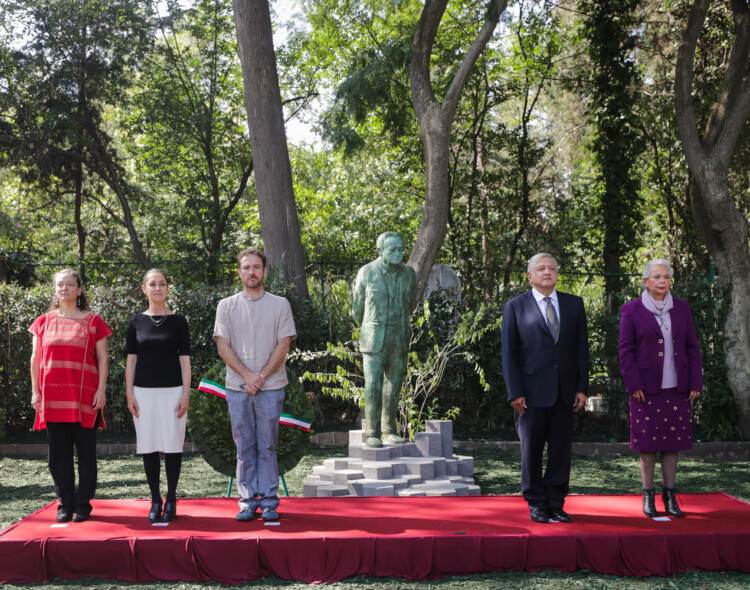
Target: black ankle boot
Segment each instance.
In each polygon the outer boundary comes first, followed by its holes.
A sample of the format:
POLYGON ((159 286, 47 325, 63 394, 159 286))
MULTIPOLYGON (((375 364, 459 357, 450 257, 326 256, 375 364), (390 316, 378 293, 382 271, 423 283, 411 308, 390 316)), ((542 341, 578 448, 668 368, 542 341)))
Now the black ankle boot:
POLYGON ((162 513, 162 501, 152 502, 149 514, 149 521, 153 523, 161 521, 162 513))
POLYGON ((662 497, 667 515, 676 518, 680 518, 684 515, 678 505, 675 488, 663 488, 662 497))
POLYGON ((648 517, 653 518, 657 516, 657 511, 655 507, 655 492, 654 488, 643 488, 643 513, 648 517))
POLYGON ((162 516, 162 522, 171 522, 177 518, 176 509, 176 501, 172 502, 168 501, 164 504, 164 510, 162 516))

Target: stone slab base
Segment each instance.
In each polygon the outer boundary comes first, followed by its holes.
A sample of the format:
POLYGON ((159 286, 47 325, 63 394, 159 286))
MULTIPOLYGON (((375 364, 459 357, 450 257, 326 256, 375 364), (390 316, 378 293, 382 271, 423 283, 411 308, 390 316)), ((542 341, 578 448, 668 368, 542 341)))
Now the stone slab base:
POLYGON ((309 497, 352 496, 472 496, 481 494, 480 488, 473 480, 473 457, 452 455, 452 421, 427 421, 427 432, 418 434, 417 441, 397 445, 385 444, 380 449, 365 446, 365 429, 349 431, 348 457, 327 459, 323 465, 315 466, 304 482, 303 496, 309 497))

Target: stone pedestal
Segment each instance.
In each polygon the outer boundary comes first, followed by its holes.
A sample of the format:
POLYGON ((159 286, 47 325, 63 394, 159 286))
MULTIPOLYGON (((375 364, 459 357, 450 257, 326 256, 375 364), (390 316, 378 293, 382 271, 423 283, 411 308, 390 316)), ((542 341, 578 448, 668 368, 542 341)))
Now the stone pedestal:
POLYGON ((473 457, 453 455, 452 421, 426 421, 426 432, 417 434, 414 442, 397 445, 386 444, 380 448, 365 447, 365 425, 363 421, 362 430, 349 431, 348 457, 328 459, 321 466, 315 466, 305 481, 303 495, 307 497, 348 496, 459 496, 480 495, 480 489, 473 481, 473 457))

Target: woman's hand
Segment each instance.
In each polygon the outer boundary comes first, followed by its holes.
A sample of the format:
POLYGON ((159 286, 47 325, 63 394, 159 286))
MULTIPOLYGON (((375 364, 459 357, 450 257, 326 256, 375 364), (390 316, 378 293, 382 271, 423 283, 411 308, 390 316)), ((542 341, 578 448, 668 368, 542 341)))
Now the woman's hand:
POLYGON ((97 390, 94 396, 93 400, 93 404, 92 406, 95 411, 103 410, 106 404, 106 390, 102 388, 97 390))
POLYGON ((31 405, 37 412, 40 410, 41 400, 41 396, 38 391, 37 392, 33 392, 31 398, 31 405))
POLYGON ((135 418, 139 418, 139 407, 135 398, 132 393, 127 395, 127 402, 128 408, 131 413, 135 418))
POLYGON ((188 409, 189 405, 189 392, 185 392, 181 397, 176 407, 177 419, 182 418, 186 413, 188 409))
POLYGON ((643 402, 645 398, 643 390, 638 390, 634 392, 633 391, 632 397, 636 399, 637 401, 642 402, 643 402))
POLYGON ((693 401, 701 396, 701 392, 693 390, 691 390, 689 394, 688 401, 692 402, 693 401))

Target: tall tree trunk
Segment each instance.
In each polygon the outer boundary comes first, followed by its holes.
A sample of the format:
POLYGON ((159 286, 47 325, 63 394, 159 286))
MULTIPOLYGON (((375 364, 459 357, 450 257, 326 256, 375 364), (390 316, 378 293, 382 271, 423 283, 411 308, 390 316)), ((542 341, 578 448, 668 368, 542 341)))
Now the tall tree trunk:
POLYGON ((413 250, 408 263, 415 269, 417 280, 416 298, 420 299, 425 287, 430 270, 445 239, 450 208, 450 195, 449 178, 451 129, 460 95, 470 72, 494 31, 500 16, 507 4, 507 0, 493 0, 489 1, 485 22, 461 63, 442 102, 438 101, 434 94, 430 77, 430 62, 432 49, 448 0, 426 0, 411 47, 410 80, 412 99, 422 135, 426 175, 424 214, 413 250))
POLYGON ((293 281, 299 296, 308 297, 303 253, 293 187, 291 166, 288 152, 273 41, 268 0, 233 0, 239 53, 241 60, 251 145, 255 170, 261 230, 269 265, 283 267, 288 280, 293 281))
POLYGON ((81 161, 79 160, 75 162, 75 173, 74 180, 75 188, 74 221, 76 229, 78 248, 78 259, 80 263, 80 267, 79 272, 83 281, 86 282, 85 252, 86 246, 86 232, 82 220, 83 184, 83 167, 81 161))
POLYGON ((735 0, 731 3, 735 27, 735 36, 719 91, 703 136, 699 137, 692 95, 693 67, 698 39, 712 0, 695 0, 689 12, 678 55, 675 77, 675 104, 679 135, 690 171, 691 196, 696 224, 716 264, 719 284, 729 293, 729 310, 725 326, 727 377, 739 410, 739 426, 743 436, 750 437, 750 251, 748 247, 748 221, 739 210, 729 190, 727 172, 736 143, 750 113, 750 82, 747 77, 750 54, 750 6, 747 0, 735 0))

